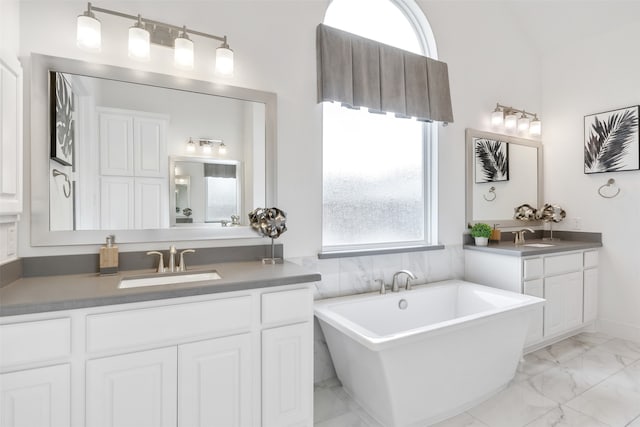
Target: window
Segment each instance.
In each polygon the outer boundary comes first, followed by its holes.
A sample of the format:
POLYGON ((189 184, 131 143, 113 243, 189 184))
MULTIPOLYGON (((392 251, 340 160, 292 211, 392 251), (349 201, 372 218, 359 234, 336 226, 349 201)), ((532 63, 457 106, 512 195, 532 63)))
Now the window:
MULTIPOLYGON (((371 113, 365 109, 348 109, 337 103, 323 103, 323 251, 400 247, 437 243, 436 186, 437 165, 435 125, 385 114, 371 113)), ((326 13, 324 24, 416 53, 435 57, 435 48, 432 35, 422 12, 407 0, 333 0, 326 13)))

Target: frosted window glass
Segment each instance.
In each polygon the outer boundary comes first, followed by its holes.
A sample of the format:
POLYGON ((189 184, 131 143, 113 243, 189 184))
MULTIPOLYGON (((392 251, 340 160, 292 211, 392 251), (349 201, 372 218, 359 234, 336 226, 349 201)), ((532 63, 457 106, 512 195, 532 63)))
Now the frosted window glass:
POLYGON ((412 120, 344 108, 334 103, 324 103, 323 111, 323 246, 380 244, 394 242, 425 241, 424 226, 425 222, 423 130, 423 124, 412 120))
MULTIPOLYGON (((424 243, 428 238, 437 240, 436 219, 426 212, 435 212, 435 182, 429 179, 430 174, 424 163, 427 157, 432 163, 438 158, 434 155, 437 145, 430 125, 412 120, 344 108, 337 104, 323 103, 323 247, 338 247, 361 246, 386 247, 406 243, 424 243), (428 194, 431 199, 428 204, 424 197, 428 194), (424 154, 428 147, 429 155, 424 154)), ((403 0, 332 0, 327 9, 323 23, 327 25, 422 55, 426 54, 418 36, 417 28, 398 4, 403 0)), ((428 28, 423 30, 427 37, 431 32, 428 28)))
POLYGON ((219 222, 223 220, 230 221, 232 215, 238 215, 237 196, 237 180, 233 178, 205 177, 205 181, 207 197, 206 199, 205 222, 219 222))

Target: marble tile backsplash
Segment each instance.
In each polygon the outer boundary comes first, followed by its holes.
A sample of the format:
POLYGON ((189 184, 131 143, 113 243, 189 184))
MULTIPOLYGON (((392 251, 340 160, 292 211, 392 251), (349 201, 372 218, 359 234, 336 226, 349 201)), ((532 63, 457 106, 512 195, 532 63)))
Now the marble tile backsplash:
MULTIPOLYGON (((417 284, 430 283, 450 279, 462 279, 464 275, 464 255, 462 245, 451 245, 442 250, 356 257, 329 259, 319 259, 315 256, 307 257, 287 258, 287 261, 300 265, 311 270, 320 272, 322 276, 322 281, 314 283, 314 299, 321 299, 377 291, 379 286, 375 284, 375 279, 383 279, 388 286, 391 282, 393 274, 402 269, 407 269, 416 275, 417 279, 412 283, 417 284)), ((318 383, 334 377, 335 372, 323 334, 316 319, 314 330, 314 382, 318 383)))

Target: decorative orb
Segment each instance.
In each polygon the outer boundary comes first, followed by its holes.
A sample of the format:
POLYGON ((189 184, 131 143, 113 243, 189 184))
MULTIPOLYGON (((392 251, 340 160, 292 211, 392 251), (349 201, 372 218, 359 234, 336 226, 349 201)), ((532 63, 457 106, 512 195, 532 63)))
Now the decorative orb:
POLYGON ((558 205, 545 204, 540 212, 539 211, 538 218, 546 222, 554 222, 558 223, 562 221, 566 216, 566 212, 558 205))
POLYGON ((275 207, 270 208, 256 208, 248 214, 250 223, 253 229, 257 231, 261 235, 272 238, 277 238, 287 230, 286 225, 286 213, 275 207))
POLYGON ((532 207, 528 204, 524 204, 519 206, 514 209, 514 219, 525 221, 529 221, 537 219, 536 216, 536 209, 532 207))

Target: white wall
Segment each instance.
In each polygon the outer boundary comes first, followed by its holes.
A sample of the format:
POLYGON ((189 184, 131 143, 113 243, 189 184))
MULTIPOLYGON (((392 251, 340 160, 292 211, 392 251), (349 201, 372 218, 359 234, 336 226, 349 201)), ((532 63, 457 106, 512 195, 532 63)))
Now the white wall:
MULTIPOLYGON (((316 103, 315 26, 322 21, 327 1, 294 1, 191 2, 191 7, 185 7, 186 2, 104 2, 102 6, 173 23, 184 23, 190 27, 227 35, 236 55, 236 73, 230 84, 271 91, 278 93, 278 206, 288 212, 288 232, 281 238, 288 257, 314 256, 321 246, 321 107, 316 103)), ((441 190, 440 195, 440 239, 442 243, 459 245, 464 227, 464 128, 469 127, 488 129, 487 111, 497 102, 524 106, 535 111, 540 107, 539 66, 536 59, 517 36, 517 32, 498 4, 491 2, 462 2, 421 1, 422 6, 434 30, 440 58, 449 64, 455 123, 441 129, 439 149, 441 190), (516 36, 505 38, 504 32, 510 32, 516 36)), ((103 49, 102 54, 89 54, 75 47, 75 17, 87 7, 85 2, 66 1, 24 0, 21 4, 21 56, 35 52, 204 79, 212 78, 208 71, 212 64, 211 46, 205 41, 196 41, 196 69, 190 73, 173 69, 169 50, 152 46, 152 60, 148 63, 136 63, 126 55, 126 21, 102 15, 103 49)), ((21 229, 20 256, 70 253, 96 249, 89 247, 76 248, 68 247, 33 248, 29 245, 28 214, 21 229)), ((146 249, 146 245, 132 245, 121 250, 146 249)))
POLYGON ((640 17, 636 14, 636 22, 619 26, 616 30, 570 43, 560 44, 554 53, 546 55, 543 62, 543 99, 545 159, 545 192, 547 201, 560 204, 567 212, 567 219, 556 228, 573 229, 574 223, 571 218, 580 217, 582 231, 603 232, 603 247, 600 253, 599 327, 606 332, 640 340, 640 252, 637 247, 640 240, 640 171, 584 175, 583 170, 584 149, 583 120, 585 115, 640 104, 640 56, 635 53, 640 35, 640 17), (616 198, 606 199, 599 196, 596 190, 610 178, 614 178, 621 191, 616 198))

